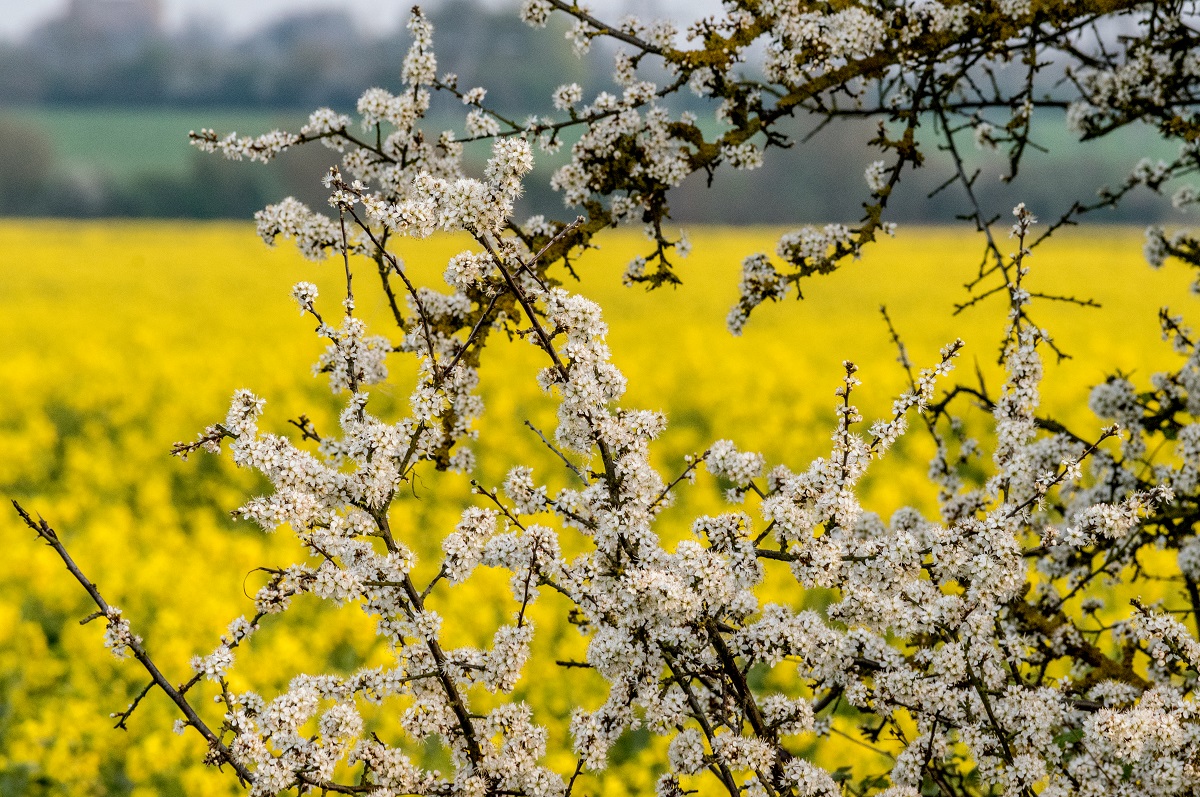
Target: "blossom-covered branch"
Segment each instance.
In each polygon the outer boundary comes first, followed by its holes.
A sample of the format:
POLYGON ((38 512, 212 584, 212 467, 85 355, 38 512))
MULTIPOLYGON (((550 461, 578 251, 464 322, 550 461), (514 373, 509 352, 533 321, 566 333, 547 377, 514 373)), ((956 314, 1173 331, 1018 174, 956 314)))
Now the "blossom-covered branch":
MULTIPOLYGON (((337 429, 317 433, 302 415, 293 438, 262 431, 265 400, 238 389, 223 420, 172 450, 182 456, 227 445, 234 464, 259 472, 271 487, 235 511, 266 531, 289 530, 304 551, 295 563, 277 568, 209 655, 194 658, 192 684, 214 682, 225 712, 211 727, 160 673, 126 623, 76 567, 53 531, 18 508, 24 521, 56 550, 108 620, 107 645, 133 653, 215 752, 259 796, 295 789, 370 794, 567 797, 584 776, 605 769, 620 738, 641 726, 664 738, 662 797, 715 788, 733 797, 1042 795, 1191 794, 1200 778, 1200 645, 1180 617, 1200 623, 1200 349, 1183 319, 1163 311, 1163 331, 1185 363, 1140 390, 1121 375, 1095 387, 1089 405, 1102 422, 1082 432, 1039 414, 1044 352, 1058 350, 1031 310, 1044 297, 1027 286, 1037 219, 1019 204, 1007 255, 975 198, 953 135, 968 125, 981 145, 1007 145, 1014 178, 1029 140, 1037 89, 1051 54, 1071 60, 1072 119, 1086 137, 1153 115, 1163 131, 1192 141, 1193 29, 1174 5, 1110 3, 733 4, 682 33, 669 23, 605 23, 577 3, 530 0, 521 13, 534 26, 561 12, 576 20, 571 35, 581 51, 603 37, 619 42, 614 75, 622 96, 602 92, 583 108, 583 88, 563 85, 552 100, 562 118, 518 123, 486 107, 486 92, 438 75, 429 21, 414 11, 401 91, 367 90, 356 109, 369 135, 352 134, 350 117, 319 109, 300 133, 246 139, 199 132, 197 146, 261 161, 315 139, 338 151, 340 163, 326 175, 333 216, 288 199, 257 214, 265 241, 289 238, 310 258, 338 257, 346 286, 331 312, 313 284, 300 281, 290 295, 327 345, 314 367, 342 403, 337 429), (953 154, 972 220, 988 240, 975 295, 1005 300, 1000 392, 948 383, 964 342, 950 340, 924 370, 900 347, 908 385, 883 417, 866 426, 858 404, 863 374, 846 361, 833 397, 829 452, 811 461, 771 463, 728 437, 712 441, 671 480, 654 463, 668 419, 654 408, 631 408, 601 307, 553 273, 610 223, 642 223, 655 249, 625 270, 628 283, 671 283, 687 240, 668 231, 668 194, 691 173, 760 166, 765 148, 790 144, 778 125, 798 112, 886 116, 874 145, 887 157, 867 166, 865 216, 857 223, 804 228, 781 236, 775 257, 749 255, 729 325, 737 333, 759 303, 783 298, 806 277, 831 271, 891 226, 882 217, 904 170, 923 163, 918 128, 931 120, 953 154), (505 439, 479 440, 481 351, 509 340, 535 345, 544 367, 528 375, 555 402, 556 428, 541 436, 569 487, 517 460, 500 486, 471 482, 479 499, 448 529, 407 528, 393 511, 399 490, 423 468, 473 470, 472 444, 509 452, 505 439), (368 614, 388 661, 342 674, 301 672, 275 697, 228 688, 239 646, 304 595, 368 614), (514 696, 535 653, 533 608, 546 589, 586 640, 585 661, 559 657, 565 693, 580 673, 604 680, 604 702, 570 714, 570 767, 549 750, 551 719, 514 696), (938 495, 936 512, 903 507, 884 519, 862 500, 864 479, 906 432, 916 414, 937 445, 928 475, 938 495), (508 572, 512 603, 486 645, 451 648, 442 612, 480 567, 508 572), (588 214, 566 221, 512 221, 538 143, 553 151, 568 126, 580 134, 553 185, 588 214), (397 239, 463 232, 472 245, 448 260, 439 285, 425 285, 394 251, 397 239), (482 174, 468 174, 458 133, 422 130, 433 91, 447 91, 467 106, 465 137, 493 140, 482 174), (377 270, 399 341, 370 331, 357 309, 355 272, 377 270), (809 748, 837 735, 880 753, 853 769, 828 771, 809 748), (1133 603, 1109 589, 1120 578, 1168 580, 1179 586, 1168 607, 1133 603), (723 488, 730 511, 681 519, 666 511, 685 490, 723 488), (402 368, 416 379, 405 409, 376 415, 371 393, 402 368), (664 101, 684 84, 718 104, 719 133, 664 101), (441 544, 432 579, 417 583, 415 539, 434 533, 441 544), (987 410, 986 437, 967 438, 957 399, 972 396, 987 410), (374 703, 394 708, 398 731, 384 739, 363 716, 374 703), (448 763, 435 770, 413 752, 432 739, 448 763), (1175 568, 1151 573, 1145 551, 1173 551, 1175 568), (1114 18, 1130 24, 1115 51, 1101 23, 1114 18), (764 52, 761 75, 742 74, 754 46, 764 52), (669 73, 667 90, 644 76, 651 62, 669 73), (998 67, 1021 63, 1021 80, 1004 83, 998 67), (983 113, 1004 106, 1010 118, 994 126, 983 113)), ((1154 189, 1199 167, 1189 142, 1177 163, 1143 168, 1136 182, 1154 189)), ((1194 241, 1152 232, 1147 254, 1196 261, 1194 241)))

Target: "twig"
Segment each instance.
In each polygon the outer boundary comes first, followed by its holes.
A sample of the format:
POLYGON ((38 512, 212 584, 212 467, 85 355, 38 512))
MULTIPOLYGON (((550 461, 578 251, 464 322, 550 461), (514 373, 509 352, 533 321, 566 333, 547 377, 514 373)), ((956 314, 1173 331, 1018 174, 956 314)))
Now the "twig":
MULTIPOLYGON (((230 764, 243 784, 254 783, 254 775, 243 765, 236 760, 229 749, 195 711, 185 697, 172 685, 149 655, 138 637, 131 634, 127 644, 134 656, 152 678, 154 683, 171 699, 184 715, 192 727, 196 728, 207 741, 212 752, 219 761, 230 764)), ((114 615, 113 609, 74 561, 56 533, 43 518, 36 520, 14 499, 13 505, 22 520, 41 539, 53 548, 77 582, 86 590, 100 611, 108 618, 114 615)))
POLYGON ((526 418, 524 425, 531 429, 540 438, 547 448, 559 457, 569 469, 577 475, 585 485, 591 484, 584 473, 547 439, 545 435, 538 429, 526 418))
POLYGON ((289 419, 288 423, 294 426, 300 430, 303 440, 311 440, 318 443, 322 442, 322 438, 312 425, 310 420, 305 414, 301 414, 298 419, 289 419))

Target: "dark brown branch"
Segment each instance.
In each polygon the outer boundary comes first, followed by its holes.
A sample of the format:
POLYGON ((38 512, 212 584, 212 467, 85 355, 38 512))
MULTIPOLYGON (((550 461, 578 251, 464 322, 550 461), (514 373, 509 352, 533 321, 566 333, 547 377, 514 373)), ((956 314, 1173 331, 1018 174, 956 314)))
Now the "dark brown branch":
MULTIPOLYGON (((185 697, 168 680, 150 656, 138 637, 131 632, 128 644, 130 651, 151 677, 153 681, 181 711, 190 725, 200 732, 219 761, 230 764, 243 784, 253 783, 255 777, 246 767, 236 760, 218 736, 195 711, 185 697)), ((24 523, 55 551, 73 577, 88 593, 99 610, 107 619, 116 616, 112 606, 106 601, 97 588, 75 563, 57 534, 44 519, 40 518, 36 521, 15 499, 12 504, 24 523)))

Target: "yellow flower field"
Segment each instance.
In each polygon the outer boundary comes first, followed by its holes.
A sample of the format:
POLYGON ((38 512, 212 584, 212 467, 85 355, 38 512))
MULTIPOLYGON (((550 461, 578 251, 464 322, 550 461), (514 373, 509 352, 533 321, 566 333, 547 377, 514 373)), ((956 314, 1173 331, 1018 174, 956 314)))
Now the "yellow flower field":
MULTIPOLYGON (((264 428, 286 434, 289 420, 305 412, 319 429, 333 428, 339 402, 309 370, 323 346, 286 294, 298 279, 317 283, 331 308, 340 290, 341 264, 306 262, 287 248, 267 249, 246 224, 2 222, 0 297, 0 492, 49 520, 105 595, 121 608, 173 681, 186 681, 190 656, 209 653, 230 619, 250 610, 261 566, 288 565, 299 549, 283 535, 266 535, 228 514, 265 484, 220 458, 198 453, 185 463, 167 455, 171 445, 222 418, 234 389, 247 387, 268 401, 264 428)), ((905 381, 877 308, 885 302, 917 365, 934 364, 939 347, 959 336, 968 342, 957 375, 972 380, 976 362, 993 393, 1001 384, 995 363, 1005 310, 998 299, 952 317, 982 253, 982 240, 953 230, 904 229, 840 272, 805 285, 805 300, 761 307, 740 339, 723 329, 744 255, 772 249, 777 230, 692 229, 694 254, 680 266, 685 285, 651 294, 619 285, 624 264, 646 244, 637 234, 613 233, 578 263, 584 290, 605 306, 615 360, 630 379, 626 405, 665 411, 670 422, 656 461, 668 476, 680 470, 683 457, 722 437, 798 469, 827 447, 842 359, 861 365, 858 401, 868 420, 887 411, 905 381)), ((208 795, 239 792, 233 776, 205 769, 199 735, 172 736, 173 708, 160 693, 152 693, 121 732, 108 713, 122 710, 146 682, 136 662, 117 662, 101 647, 102 624, 78 625, 93 607, 53 555, 6 509, 0 529, 0 794, 208 795)), ((1159 337, 1156 313, 1162 304, 1200 321, 1181 266, 1154 272, 1142 262, 1140 230, 1093 228, 1065 231, 1031 258, 1033 289, 1093 297, 1102 310, 1047 303, 1033 312, 1074 360, 1047 367, 1047 409, 1089 436, 1102 426, 1086 409, 1087 388, 1118 369, 1140 383, 1177 360, 1159 337)), ((273 691, 298 672, 345 671, 386 659, 366 618, 352 606, 339 611, 301 601, 296 610, 256 635, 234 670, 234 687, 273 691)), ((512 464, 528 463, 565 485, 566 475, 523 421, 551 430, 554 405, 533 383, 540 352, 497 335, 486 353, 482 377, 485 403, 476 479, 494 487, 512 464)), ((556 669, 552 660, 582 657, 582 642, 548 597, 536 606, 535 658, 517 692, 550 727, 557 770, 572 769, 565 719, 578 700, 592 708, 604 698, 598 675, 556 669)), ((428 563, 471 495, 466 476, 426 472, 395 508, 393 526, 428 563)), ((505 578, 484 573, 438 603, 452 645, 487 639, 511 609, 505 578)), ((885 514, 904 504, 930 505, 923 461, 930 444, 916 429, 867 479, 868 505, 885 514)), ((640 731, 621 742, 605 775, 584 780, 582 793, 651 793, 663 745, 640 731)), ((467 242, 447 237, 399 245, 410 268, 427 284, 439 285, 444 263, 467 242)), ((697 513, 722 511, 725 502, 716 483, 704 476, 664 518, 668 535, 682 531, 697 513)), ((389 418, 403 411, 411 363, 397 359, 392 382, 373 391, 372 410, 389 418)), ((361 306, 379 334, 391 334, 372 270, 356 276, 361 306)), ((846 741, 816 751, 823 761, 852 763, 875 755, 846 741)), ((218 723, 217 708, 201 702, 218 723)))

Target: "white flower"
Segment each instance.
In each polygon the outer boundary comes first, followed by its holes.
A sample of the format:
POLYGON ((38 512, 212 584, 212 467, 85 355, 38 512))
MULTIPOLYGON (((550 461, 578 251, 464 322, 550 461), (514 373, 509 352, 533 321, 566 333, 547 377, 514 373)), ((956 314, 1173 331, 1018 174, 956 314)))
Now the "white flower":
POLYGON ((880 194, 887 188, 890 171, 883 160, 879 160, 874 162, 866 168, 865 175, 866 183, 873 194, 880 194))
POLYGON ((110 606, 106 614, 107 625, 104 636, 104 644, 112 653, 115 658, 124 659, 131 653, 131 647, 141 644, 141 638, 132 633, 128 620, 123 618, 121 610, 114 606, 110 606))
POLYGON ((700 733, 691 727, 680 732, 672 739, 669 749, 669 758, 672 768, 680 774, 691 775, 701 770, 704 766, 706 753, 700 733))
POLYGON ((576 82, 559 86, 555 91, 552 98, 555 108, 561 111, 566 111, 582 100, 583 94, 582 88, 576 82))
POLYGON ((722 145, 722 156, 734 169, 750 171, 759 168, 764 164, 761 151, 751 141, 736 145, 722 145))
POLYGON ((554 7, 550 3, 545 0, 525 0, 521 8, 520 12, 522 20, 532 27, 544 27, 554 7))
POLYGON ((318 295, 318 290, 316 286, 308 282, 299 282, 294 285, 292 289, 292 298, 296 301, 299 306, 301 313, 313 311, 313 304, 318 295))
POLYGON ((345 316, 340 329, 334 329, 323 323, 318 331, 323 336, 332 341, 314 366, 314 374, 328 373, 331 388, 334 392, 353 388, 358 385, 369 385, 384 381, 387 377, 386 357, 392 350, 391 344, 385 337, 365 335, 366 328, 363 321, 353 316, 345 316))
POLYGON ((1144 258, 1151 267, 1158 268, 1164 264, 1169 253, 1166 239, 1162 228, 1155 226, 1151 226, 1146 229, 1144 246, 1143 250, 1144 258))
POLYGON ((191 666, 194 672, 204 675, 210 681, 221 681, 232 667, 234 660, 233 651, 226 645, 221 645, 211 654, 207 657, 194 657, 191 662, 191 666))
POLYGON ((466 129, 469 136, 474 137, 486 137, 497 136, 500 132, 500 124, 493 116, 480 109, 476 109, 469 113, 466 120, 466 129))
POLYGON ((755 478, 761 475, 765 461, 761 454, 739 452, 731 440, 719 440, 711 446, 705 460, 710 471, 740 486, 747 485, 755 478))

